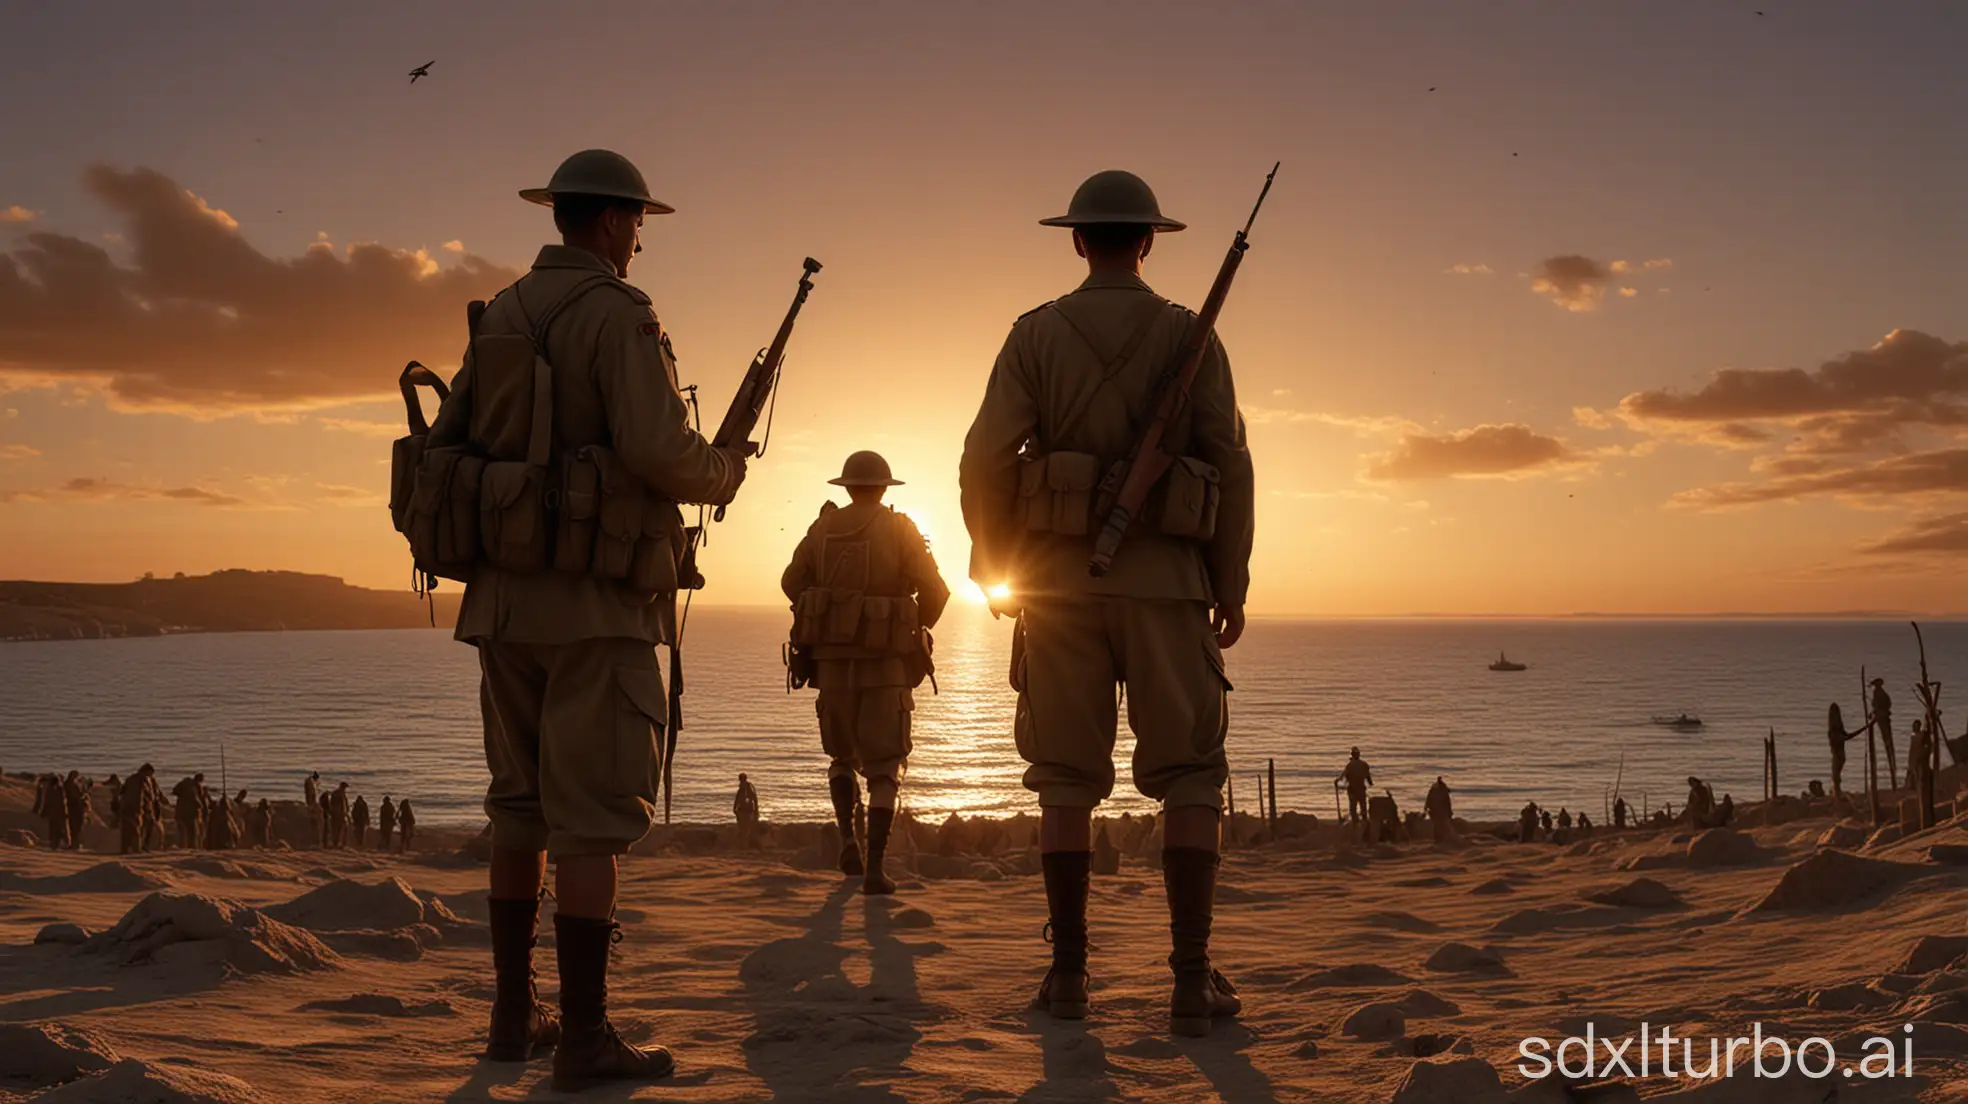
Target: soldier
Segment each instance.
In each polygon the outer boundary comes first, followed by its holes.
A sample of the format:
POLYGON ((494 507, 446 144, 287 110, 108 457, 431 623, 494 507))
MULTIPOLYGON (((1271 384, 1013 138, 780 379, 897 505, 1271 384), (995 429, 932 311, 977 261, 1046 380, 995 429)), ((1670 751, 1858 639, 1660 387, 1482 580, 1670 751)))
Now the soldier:
POLYGON ((1431 824, 1433 839, 1437 842, 1451 842, 1454 836, 1451 791, 1442 776, 1438 776, 1426 796, 1424 805, 1427 816, 1431 824))
POLYGON ((1562 806, 1557 818, 1557 826, 1562 829, 1570 829, 1573 824, 1573 818, 1567 807, 1562 806))
POLYGON ((232 849, 236 844, 237 829, 232 802, 222 793, 213 803, 207 814, 207 847, 216 850, 232 849))
POLYGON ((110 801, 110 821, 120 824, 120 811, 123 782, 119 775, 113 772, 106 779, 105 785, 110 801))
POLYGON ((149 805, 151 780, 155 770, 147 762, 123 782, 116 798, 115 807, 119 830, 119 853, 127 855, 144 850, 144 833, 150 817, 149 805))
POLYGON ((71 849, 79 850, 83 843, 83 831, 91 812, 93 781, 81 777, 78 771, 71 770, 63 783, 63 787, 68 825, 68 844, 71 849))
POLYGON ((1842 774, 1846 761, 1845 744, 1867 731, 1865 727, 1850 732, 1844 729, 1840 707, 1835 702, 1830 704, 1828 715, 1828 739, 1831 753, 1832 797, 1834 809, 1843 801, 1842 774))
POLYGON ((376 849, 386 852, 390 850, 397 819, 396 807, 390 796, 386 794, 379 809, 379 836, 376 849))
POLYGON ((1616 797, 1612 807, 1614 826, 1616 830, 1623 830, 1628 827, 1629 813, 1629 806, 1623 797, 1616 797))
POLYGON ((829 792, 843 840, 839 866, 844 874, 863 877, 864 894, 894 893, 882 863, 894 816, 899 785, 912 745, 913 689, 929 672, 924 634, 939 620, 950 596, 923 536, 909 517, 881 504, 887 488, 902 485, 879 454, 862 450, 847 457, 840 477, 828 481, 849 491, 850 505, 825 504, 796 549, 782 576, 782 590, 793 603, 793 641, 814 660, 821 745, 829 757, 829 792), (864 865, 856 834, 857 773, 868 779, 867 859, 864 865))
POLYGON ((152 766, 147 763, 143 769, 145 800, 142 805, 144 816, 142 850, 146 852, 163 848, 167 841, 164 822, 164 813, 167 803, 166 796, 152 766))
POLYGON ((1554 816, 1548 809, 1544 809, 1539 813, 1544 836, 1548 839, 1554 830, 1554 816))
POLYGON ((1351 755, 1340 776, 1347 791, 1350 820, 1358 825, 1367 812, 1368 787, 1373 783, 1369 765, 1362 759, 1360 749, 1356 746, 1351 749, 1351 755))
POLYGON ((1519 841, 1528 843, 1535 841, 1539 824, 1539 810, 1535 802, 1527 802, 1526 806, 1520 811, 1519 824, 1519 841))
POLYGON ((733 804, 734 817, 739 827, 740 847, 750 848, 756 845, 756 831, 759 818, 758 796, 754 787, 742 771, 738 777, 738 785, 733 804))
POLYGON ((365 799, 358 794, 353 804, 351 814, 351 822, 355 849, 363 850, 369 822, 369 808, 365 799))
POLYGON ((327 846, 332 849, 345 849, 347 845, 350 809, 347 781, 341 781, 324 802, 327 808, 327 846))
POLYGON ((1118 684, 1123 687, 1134 738, 1133 784, 1166 809, 1163 862, 1172 944, 1171 1030, 1196 1035, 1241 1009, 1233 986, 1211 966, 1208 950, 1217 872, 1228 716, 1222 655, 1243 633, 1254 511, 1252 468, 1227 356, 1212 335, 1183 412, 1169 424, 1162 445, 1180 458, 1156 491, 1155 525, 1138 525, 1103 576, 1092 577, 1087 566, 1101 522, 1089 508, 1102 471, 1128 454, 1165 369, 1178 358, 1196 316, 1156 295, 1139 274, 1158 233, 1184 226, 1162 215, 1150 187, 1134 174, 1110 170, 1091 177, 1075 192, 1067 214, 1043 223, 1071 228, 1075 251, 1088 262, 1088 278, 1070 294, 1021 316, 1005 340, 965 443, 960 469, 963 514, 973 543, 970 577, 998 597, 997 610, 1017 613, 1012 684, 1019 693, 1015 740, 1042 810, 1040 841, 1052 936, 1052 963, 1034 1003, 1059 1019, 1087 1015, 1087 924, 1093 809, 1113 791, 1118 684), (1187 493, 1168 493, 1179 479, 1187 493))
POLYGON ((249 845, 262 848, 272 848, 271 832, 273 816, 268 800, 262 797, 257 804, 247 813, 246 822, 249 845))
MULTIPOLYGON (((655 594, 582 571, 512 572, 481 561, 465 590, 456 637, 479 647, 489 783, 485 805, 494 832, 489 897, 497 985, 488 1057, 517 1061, 554 1042, 555 1084, 569 1089, 604 1080, 661 1078, 674 1068, 668 1050, 636 1048, 618 1038, 605 1013, 618 857, 646 833, 653 819, 668 703, 652 645, 675 642, 674 590, 696 581, 677 574, 655 594), (529 965, 548 853, 556 863, 556 942, 565 1030, 539 1006, 529 965)), ((543 247, 530 271, 488 303, 427 447, 470 447, 489 454, 492 437, 527 440, 532 403, 492 387, 477 395, 478 349, 524 336, 552 371, 552 454, 606 446, 620 491, 648 492, 643 526, 669 530, 670 549, 680 551, 684 540, 677 503, 727 503, 744 478, 747 449, 719 450, 691 429, 668 338, 643 292, 624 281, 647 214, 673 210, 650 197, 641 173, 619 153, 588 149, 565 160, 546 187, 520 193, 528 201, 551 206, 562 243, 543 247)), ((415 830, 408 801, 398 809, 405 836, 415 830)))
POLYGON ((175 818, 177 825, 179 847, 186 849, 196 849, 203 839, 203 774, 201 772, 181 780, 173 789, 175 818))
POLYGON ((1577 816, 1577 823, 1578 835, 1583 838, 1591 835, 1593 826, 1587 813, 1583 811, 1577 816))
POLYGON ((1709 826, 1715 810, 1715 801, 1712 789, 1698 777, 1688 776, 1687 781, 1689 788, 1689 798, 1684 813, 1691 827, 1698 829, 1709 826))
POLYGON ((398 804, 399 852, 407 852, 412 846, 415 824, 415 815, 408 798, 398 804))
POLYGON ((1923 720, 1917 719, 1912 722, 1908 744, 1909 766, 1906 778, 1906 787, 1918 797, 1921 791, 1924 778, 1931 770, 1933 750, 1923 720))
MULTIPOLYGON (((1872 722, 1881 739, 1888 769, 1887 790, 1898 789, 1897 762, 1891 720, 1892 700, 1884 685, 1883 678, 1874 677, 1871 681, 1871 699, 1872 722)), ((1913 761, 1910 756, 1910 770, 1913 761)))
POLYGON ((34 812, 43 818, 47 826, 50 850, 59 850, 69 844, 69 820, 66 792, 60 778, 56 774, 48 773, 38 777, 34 812))
POLYGON ((306 808, 310 816, 314 816, 319 802, 320 780, 320 775, 318 771, 313 771, 304 783, 304 799, 306 808))

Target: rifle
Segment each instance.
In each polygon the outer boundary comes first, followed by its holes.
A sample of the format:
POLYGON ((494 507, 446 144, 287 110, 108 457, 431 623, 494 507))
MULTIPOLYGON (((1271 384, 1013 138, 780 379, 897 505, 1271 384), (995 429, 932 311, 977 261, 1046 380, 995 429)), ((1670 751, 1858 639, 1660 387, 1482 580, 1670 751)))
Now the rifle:
MULTIPOLYGON (((766 443, 749 440, 760 417, 774 399, 785 351, 798 315, 813 286, 811 277, 823 268, 820 262, 808 256, 803 265, 795 296, 770 345, 756 354, 711 442, 717 448, 742 449, 750 456, 763 456, 766 443)), ((675 618, 675 640, 670 649, 669 678, 669 725, 661 751, 664 822, 670 824, 673 788, 673 762, 679 732, 682 726, 681 699, 684 689, 680 647, 689 606, 686 598, 683 618, 675 618)), ((687 529, 680 573, 684 586, 693 590, 702 583, 696 569, 696 549, 704 531, 701 524, 687 529)), ((726 507, 721 505, 714 508, 712 519, 723 521, 726 507)), ((768 413, 767 437, 770 431, 770 417, 768 413)))
POLYGON ((1148 494, 1174 462, 1162 446, 1164 434, 1186 404, 1219 315, 1248 244, 1248 234, 1280 166, 1274 163, 1244 228, 1237 232, 1178 359, 1159 382, 1154 416, 1136 438, 1126 459, 1107 473, 1098 489, 1094 516, 1107 516, 1087 567, 1093 577, 1104 577, 1134 518, 1146 502, 1148 494))

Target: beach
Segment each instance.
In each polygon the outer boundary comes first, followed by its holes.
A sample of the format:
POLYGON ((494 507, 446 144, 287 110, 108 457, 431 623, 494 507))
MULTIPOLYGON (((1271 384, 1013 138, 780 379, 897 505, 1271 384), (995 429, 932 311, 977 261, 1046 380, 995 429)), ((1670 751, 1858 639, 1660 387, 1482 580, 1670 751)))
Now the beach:
MULTIPOLYGON (((1245 1014, 1201 1039, 1172 1038, 1167 1026, 1167 929, 1153 836, 1093 880, 1093 1016, 1082 1023, 1055 1022, 1025 1010, 1048 957, 1031 819, 909 826, 890 853, 900 894, 870 900, 828 867, 827 839, 819 825, 769 825, 762 851, 739 850, 732 825, 655 830, 623 863, 611 1012, 630 1040, 671 1046, 679 1072, 659 1084, 588 1091, 579 1100, 1447 1102, 1671 1099, 1692 1101, 1960 1101, 1968 1081, 1968 816, 1901 839, 1790 801, 1741 809, 1739 829, 1603 832, 1571 842, 1507 843, 1502 825, 1463 822, 1456 841, 1357 845, 1338 827, 1288 815, 1272 840, 1246 815, 1222 867, 1213 953, 1245 998, 1245 1014), (1839 1056, 1830 1081, 1613 1077, 1567 1095, 1563 1077, 1526 1078, 1524 1039, 1627 1036, 1645 1024, 1703 1042, 1749 1035, 1823 1039, 1839 1056), (1911 1076, 1844 1075, 1876 1037, 1912 1046, 1911 1076)), ((23 847, 28 780, 10 775, 0 790, 0 1039, 0 1099, 224 1101, 508 1100, 550 1098, 547 1060, 501 1066, 476 1060, 492 995, 481 843, 470 832, 426 831, 410 855, 303 849, 165 852, 119 858, 101 825, 76 853, 23 847)), ((536 960, 547 1000, 556 989, 548 922, 536 960)), ((1145 824, 1102 821, 1116 841, 1134 840, 1145 824)))

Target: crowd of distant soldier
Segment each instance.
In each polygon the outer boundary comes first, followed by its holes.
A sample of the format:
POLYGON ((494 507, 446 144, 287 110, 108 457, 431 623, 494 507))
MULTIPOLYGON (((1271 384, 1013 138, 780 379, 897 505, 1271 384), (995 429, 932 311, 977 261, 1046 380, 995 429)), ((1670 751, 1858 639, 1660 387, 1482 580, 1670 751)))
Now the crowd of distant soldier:
MULTIPOLYGON (((184 777, 166 794, 152 764, 146 763, 126 779, 111 773, 102 785, 107 794, 108 822, 119 831, 119 854, 143 853, 168 848, 218 850, 276 847, 276 811, 265 796, 253 802, 247 787, 230 796, 211 790, 202 771, 184 777)), ((351 794, 347 781, 324 793, 318 771, 304 783, 304 804, 310 824, 312 840, 283 840, 280 844, 328 849, 407 851, 413 844, 416 820, 410 801, 385 795, 376 813, 376 837, 370 841, 371 809, 364 795, 351 794)), ((49 773, 37 777, 33 813, 46 823, 49 849, 79 850, 94 807, 97 781, 70 770, 66 776, 49 773)))

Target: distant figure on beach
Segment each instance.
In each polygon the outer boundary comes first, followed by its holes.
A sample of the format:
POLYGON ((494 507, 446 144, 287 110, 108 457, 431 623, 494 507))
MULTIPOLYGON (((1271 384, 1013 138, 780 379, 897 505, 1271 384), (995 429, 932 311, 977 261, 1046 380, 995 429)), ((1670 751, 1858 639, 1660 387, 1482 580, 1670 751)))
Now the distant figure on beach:
POLYGON ((116 802, 119 836, 119 853, 126 855, 145 851, 145 830, 153 814, 151 807, 154 770, 151 764, 145 763, 123 783, 116 802))
POLYGON ((1545 838, 1549 838, 1551 834, 1554 830, 1555 824, 1554 816, 1547 808, 1540 812, 1542 830, 1545 838))
MULTIPOLYGON (((729 504, 745 478, 748 445, 718 449, 691 427, 669 338, 644 293, 624 280, 640 244, 644 216, 673 210, 651 197, 640 171, 619 153, 590 148, 565 159, 546 186, 521 192, 527 201, 550 206, 560 241, 541 248, 530 269, 476 314, 471 348, 429 433, 428 448, 457 448, 503 461, 526 458, 533 414, 530 389, 509 386, 543 362, 553 367, 552 449, 555 457, 585 456, 577 470, 599 488, 598 515, 634 511, 647 535, 629 545, 591 537, 591 556, 571 555, 563 541, 549 566, 480 557, 469 574, 454 636, 478 649, 488 783, 484 807, 492 826, 489 902, 495 989, 486 1057, 517 1062, 553 1046, 554 1083, 564 1088, 666 1076, 675 1066, 668 1050, 625 1043, 606 1017, 611 946, 628 933, 613 921, 620 854, 648 833, 662 798, 658 783, 670 704, 654 648, 676 638, 677 611, 678 561, 687 548, 678 503, 729 504), (536 999, 530 965, 548 856, 556 878, 555 950, 563 1025, 536 999)), ((414 814, 407 799, 398 808, 402 833, 414 840, 414 814)))
POLYGON ((364 796, 356 795, 351 811, 351 824, 354 848, 358 850, 364 849, 365 841, 370 821, 370 812, 364 796))
POLYGON ((174 810, 178 833, 178 845, 184 849, 196 849, 203 837, 203 774, 201 772, 183 779, 173 788, 174 810))
POLYGON ((93 781, 82 777, 78 771, 71 770, 63 783, 63 787, 68 825, 68 844, 72 850, 81 850, 84 841, 83 834, 91 812, 93 781))
POLYGON ((1734 815, 1734 802, 1731 794, 1725 793, 1715 810, 1714 823, 1716 827, 1727 827, 1731 825, 1734 815))
POLYGON ((1812 779, 1808 784, 1805 795, 1806 799, 1823 801, 1827 796, 1822 780, 1812 779))
POLYGON ((1827 734, 1831 752, 1832 799, 1835 806, 1843 802, 1842 774, 1846 761, 1845 743, 1866 732, 1866 727, 1850 731, 1845 730, 1840 707, 1834 702, 1829 705, 1827 734))
MULTIPOLYGON (((1897 789, 1899 785, 1896 752, 1891 721, 1892 699, 1885 687, 1883 678, 1874 677, 1871 681, 1871 717, 1872 723, 1882 742, 1888 770, 1887 789, 1897 789)), ((1910 769, 1913 762, 1910 755, 1910 769)))
POLYGON ((118 774, 112 772, 105 781, 105 786, 109 796, 110 806, 108 823, 120 824, 121 819, 120 812, 123 781, 118 774))
POLYGON ((1540 811, 1535 802, 1527 802, 1526 806, 1520 811, 1519 822, 1519 842, 1527 843, 1536 841, 1540 818, 1540 811))
POLYGON ((1582 837, 1590 836, 1593 830, 1593 825, 1587 813, 1583 811, 1578 815, 1577 822, 1577 827, 1578 835, 1582 837))
POLYGON ((233 803, 222 793, 212 804, 207 815, 207 846, 214 850, 230 850, 236 845, 237 827, 233 803))
POLYGON ((386 852, 391 849, 393 836, 397 825, 397 809, 390 796, 386 794, 379 809, 378 820, 379 835, 377 843, 377 850, 386 852))
POLYGON ((272 834, 273 814, 268 799, 262 797, 248 815, 249 843, 253 846, 270 849, 273 844, 272 834))
POLYGON ((1689 790, 1688 802, 1684 810, 1684 816, 1691 827, 1698 829, 1710 826, 1715 807, 1715 801, 1712 789, 1698 777, 1690 775, 1687 779, 1689 790))
POLYGON ((745 773, 741 772, 738 777, 738 784, 733 805, 733 814, 739 829, 739 846, 746 848, 756 846, 756 834, 759 817, 758 795, 745 773))
POLYGON ((36 778, 36 793, 33 813, 43 819, 47 827, 48 843, 50 850, 59 850, 67 846, 69 825, 66 798, 60 778, 52 773, 44 773, 36 778))
POLYGON ((415 814, 407 797, 398 804, 399 852, 407 852, 412 847, 415 827, 415 814))
POLYGON ((1573 822, 1573 818, 1567 807, 1562 806, 1557 818, 1557 826, 1562 829, 1571 829, 1573 822))
POLYGON ((1379 795, 1372 795, 1368 801, 1368 815, 1365 825, 1364 841, 1370 843, 1384 842, 1388 843, 1395 842, 1402 838, 1402 823, 1397 804, 1389 791, 1379 795))
POLYGON ((1922 719, 1916 719, 1911 724, 1908 746, 1909 762, 1906 777, 1906 787, 1917 796, 1921 793, 1923 782, 1930 770, 1934 750, 1922 719))
POLYGON ((1368 787, 1372 785, 1371 767, 1363 760, 1359 747, 1355 746, 1351 750, 1350 757, 1339 776, 1344 783, 1348 798, 1348 819, 1358 825, 1367 812, 1367 801, 1368 787))
POLYGON ((320 775, 318 771, 313 771, 304 782, 304 799, 306 808, 310 816, 314 815, 318 807, 320 794, 320 775))
POLYGON ((1628 828, 1630 807, 1623 797, 1615 797, 1612 808, 1613 823, 1616 830, 1623 830, 1628 828))
POLYGON ((1451 791, 1442 776, 1438 776, 1426 795, 1424 807, 1432 829, 1432 834, 1434 842, 1449 842, 1454 838, 1453 817, 1451 791))
POLYGON ((846 489, 851 501, 845 508, 827 501, 795 549, 782 577, 782 590, 793 605, 792 644, 812 661, 821 744, 829 758, 828 791, 843 840, 838 865, 844 874, 862 877, 865 894, 890 894, 895 888, 882 866, 901 780, 912 746, 913 690, 930 672, 926 633, 939 619, 950 597, 927 543, 912 520, 882 503, 888 488, 901 485, 882 456, 863 450, 850 455, 832 484, 846 489), (864 863, 853 817, 860 790, 856 775, 867 778, 867 858, 864 863))
POLYGON ((327 847, 331 849, 346 849, 350 814, 348 783, 343 780, 324 800, 328 810, 326 821, 327 847))
MULTIPOLYGON (((1081 183, 1064 215, 1043 221, 1068 229, 1089 274, 1076 290, 1027 312, 1014 323, 992 369, 959 464, 962 513, 972 541, 971 578, 996 597, 994 610, 1017 613, 1010 683, 1017 692, 1016 744, 1041 809, 1040 849, 1052 937, 1052 963, 1033 1005, 1058 1019, 1087 1015, 1087 927, 1092 811, 1113 791, 1118 685, 1134 733, 1133 784, 1164 809, 1162 877, 1170 912, 1171 1031, 1192 1036, 1241 1011, 1241 1000, 1210 958, 1226 766, 1227 690, 1222 656, 1243 634, 1255 508, 1253 469, 1227 356, 1220 341, 1205 337, 1200 365, 1163 447, 1181 452, 1155 489, 1151 507, 1098 579, 1088 572, 1106 518, 1090 517, 1105 463, 1130 454, 1141 422, 1161 399, 1163 373, 1181 358, 1196 316, 1156 295, 1140 274, 1159 232, 1184 226, 1162 215, 1151 187, 1134 174, 1109 169, 1081 183)), ((1109 938, 1108 949, 1132 958, 1109 938)))

